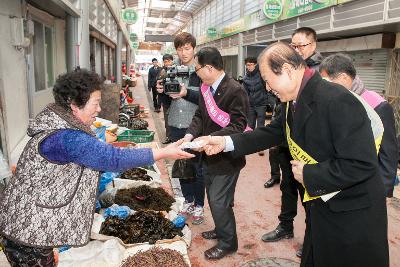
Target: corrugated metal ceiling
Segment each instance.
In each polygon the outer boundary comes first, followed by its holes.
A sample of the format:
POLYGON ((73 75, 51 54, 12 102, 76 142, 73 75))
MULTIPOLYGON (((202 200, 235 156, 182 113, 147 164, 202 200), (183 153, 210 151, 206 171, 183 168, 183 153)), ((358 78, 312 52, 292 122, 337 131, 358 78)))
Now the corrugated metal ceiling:
POLYGON ((140 39, 143 39, 146 34, 165 34, 174 35, 185 27, 192 17, 192 15, 207 3, 207 1, 199 0, 125 0, 124 3, 130 8, 134 8, 137 10, 139 18, 137 23, 131 26, 132 27, 131 31, 137 33, 140 39))

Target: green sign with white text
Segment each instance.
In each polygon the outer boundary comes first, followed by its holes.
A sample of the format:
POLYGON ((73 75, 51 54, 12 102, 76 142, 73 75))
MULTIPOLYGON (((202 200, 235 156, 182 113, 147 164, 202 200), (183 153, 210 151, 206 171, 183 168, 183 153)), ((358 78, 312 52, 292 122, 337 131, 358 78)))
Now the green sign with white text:
POLYGON ((207 36, 212 37, 218 36, 217 35, 217 29, 213 27, 209 28, 207 30, 207 36))
POLYGON ((137 49, 139 46, 139 42, 136 41, 131 43, 132 48, 137 49))
POLYGON ((133 42, 137 41, 138 37, 136 33, 130 33, 130 41, 133 42))
POLYGON ((264 2, 263 11, 267 19, 267 23, 271 23, 282 20, 298 16, 324 8, 336 5, 338 0, 267 0, 264 2))
POLYGON ((138 15, 135 9, 134 9, 128 8, 130 9, 123 9, 122 12, 122 20, 127 24, 135 24, 138 18, 138 15))
POLYGON ((207 29, 207 33, 204 35, 195 37, 200 45, 214 40, 231 36, 238 33, 256 28, 283 20, 306 14, 315 11, 326 8, 342 3, 349 2, 355 0, 265 0, 262 7, 262 11, 266 18, 260 18, 260 15, 258 11, 245 16, 222 27, 218 28, 211 27, 207 29))
POLYGON ((265 15, 268 19, 275 20, 280 19, 278 18, 282 15, 283 9, 282 1, 280 0, 266 0, 263 7, 263 11, 265 15))

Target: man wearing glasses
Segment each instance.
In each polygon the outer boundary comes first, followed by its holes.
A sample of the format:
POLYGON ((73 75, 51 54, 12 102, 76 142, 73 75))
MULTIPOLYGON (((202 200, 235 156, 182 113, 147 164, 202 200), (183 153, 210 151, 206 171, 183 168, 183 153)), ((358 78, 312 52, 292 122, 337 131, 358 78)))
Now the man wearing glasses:
MULTIPOLYGON (((265 242, 275 242, 284 239, 290 239, 294 237, 293 230, 293 224, 294 218, 297 214, 297 207, 298 193, 302 202, 304 194, 304 186, 296 180, 291 169, 291 162, 292 158, 286 142, 281 145, 280 151, 279 164, 282 171, 282 179, 280 187, 282 192, 281 201, 281 212, 278 218, 280 222, 276 229, 263 235, 261 239, 265 242)), ((319 70, 319 66, 323 59, 322 55, 318 52, 316 50, 317 35, 314 29, 307 27, 301 27, 294 31, 290 45, 305 61, 308 67, 317 71, 319 70)), ((302 255, 302 246, 296 253, 296 256, 301 257, 302 255)))
MULTIPOLYGON (((247 124, 247 116, 249 108, 249 101, 246 92, 240 84, 224 73, 222 56, 216 48, 210 47, 204 47, 195 55, 195 70, 203 83, 200 89, 200 95, 199 106, 187 131, 184 139, 191 140, 200 136, 216 135, 223 136, 244 132, 247 124)), ((204 252, 206 259, 213 260, 221 259, 227 255, 236 252, 238 248, 238 242, 235 219, 233 208, 235 189, 240 171, 245 165, 245 156, 234 158, 228 152, 212 156, 202 155, 202 167, 207 196, 215 228, 202 233, 202 237, 207 240, 216 239, 218 243, 204 252)))
POLYGON ((298 54, 305 60, 308 67, 318 70, 319 66, 323 59, 322 55, 318 52, 316 50, 317 35, 314 29, 307 27, 303 27, 296 29, 292 35, 292 38, 290 46, 295 49, 298 54))
POLYGON ((304 185, 308 192, 306 206, 306 229, 304 241, 304 252, 300 266, 305 267, 316 266, 321 267, 389 267, 389 254, 387 230, 387 211, 381 174, 379 170, 375 139, 371 127, 371 122, 364 106, 353 94, 340 85, 323 80, 315 70, 308 68, 303 59, 291 48, 283 42, 277 42, 265 49, 259 57, 261 74, 269 89, 279 97, 283 104, 281 115, 269 125, 258 128, 249 133, 236 134, 229 136, 207 136, 196 139, 204 142, 206 155, 210 156, 223 151, 235 157, 251 154, 277 145, 287 140, 291 147, 291 153, 296 160, 291 161, 295 179, 304 185))

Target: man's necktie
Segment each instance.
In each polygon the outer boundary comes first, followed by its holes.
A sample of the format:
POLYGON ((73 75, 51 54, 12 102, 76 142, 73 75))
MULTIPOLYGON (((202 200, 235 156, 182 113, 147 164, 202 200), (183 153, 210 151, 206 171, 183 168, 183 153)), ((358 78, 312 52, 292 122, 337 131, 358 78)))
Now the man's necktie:
POLYGON ((214 97, 215 91, 215 90, 211 85, 210 90, 211 92, 214 97))

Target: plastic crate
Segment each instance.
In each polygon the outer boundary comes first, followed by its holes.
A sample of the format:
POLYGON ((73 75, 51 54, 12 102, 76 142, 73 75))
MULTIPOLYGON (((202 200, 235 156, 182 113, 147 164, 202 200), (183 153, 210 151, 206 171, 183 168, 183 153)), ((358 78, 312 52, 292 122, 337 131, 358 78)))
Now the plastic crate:
POLYGON ((127 141, 115 141, 117 142, 112 142, 111 145, 115 146, 113 147, 126 148, 134 148, 137 144, 133 142, 127 141))
POLYGON ((138 143, 143 143, 152 142, 154 139, 154 131, 142 130, 128 130, 124 132, 117 137, 117 141, 128 141, 138 143))

